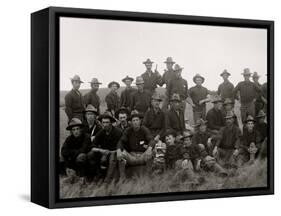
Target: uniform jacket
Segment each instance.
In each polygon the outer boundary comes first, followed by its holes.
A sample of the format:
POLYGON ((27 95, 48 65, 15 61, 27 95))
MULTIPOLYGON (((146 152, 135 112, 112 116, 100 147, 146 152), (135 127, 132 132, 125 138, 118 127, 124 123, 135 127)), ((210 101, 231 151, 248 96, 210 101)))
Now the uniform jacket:
POLYGON ((144 116, 143 123, 143 125, 147 127, 151 132, 154 135, 152 136, 157 136, 155 135, 160 134, 160 136, 163 136, 165 132, 166 128, 166 116, 164 112, 160 109, 156 112, 153 108, 149 108, 151 109, 148 109, 144 116))
POLYGON ((107 103, 107 108, 110 112, 112 109, 115 113, 120 107, 120 98, 118 94, 117 93, 113 93, 112 91, 105 97, 106 105, 107 103))
POLYGON ((217 138, 217 144, 216 144, 219 148, 232 150, 237 149, 240 147, 241 132, 239 128, 239 127, 234 124, 230 127, 226 126, 221 129, 217 138))
POLYGON ((241 143, 240 147, 245 151, 247 151, 247 150, 252 142, 255 143, 255 144, 258 148, 258 150, 261 143, 261 138, 259 132, 256 130, 251 131, 253 132, 249 132, 245 127, 243 130, 243 134, 241 139, 241 143))
POLYGON ((224 99, 229 98, 233 100, 234 99, 233 94, 234 86, 230 81, 226 81, 226 82, 221 83, 218 88, 217 94, 224 100, 224 99))
POLYGON ((233 93, 235 97, 239 91, 240 93, 241 103, 244 104, 253 102, 254 99, 256 99, 257 95, 261 94, 261 90, 257 85, 252 82, 248 81, 241 81, 243 82, 239 82, 235 88, 233 93))
POLYGON ((164 71, 160 85, 161 86, 163 86, 165 83, 166 87, 167 88, 170 81, 175 78, 175 74, 174 70, 164 70, 164 71))
POLYGON ((185 100, 187 98, 188 90, 188 85, 186 80, 180 77, 181 78, 175 78, 171 80, 170 81, 167 88, 167 93, 169 98, 175 93, 179 94, 181 99, 181 100, 185 100))
POLYGON ((199 105, 199 101, 206 98, 209 93, 208 89, 202 86, 197 86, 197 85, 190 88, 188 93, 193 102, 195 106, 193 109, 193 111, 201 111, 206 107, 206 103, 199 105))
POLYGON ((185 128, 184 114, 181 109, 177 112, 172 108, 167 112, 166 119, 166 129, 172 129, 178 132, 182 133, 185 128))
POLYGON ((65 107, 66 105, 65 111, 67 115, 69 120, 71 120, 74 116, 76 114, 82 114, 84 110, 84 105, 82 95, 80 92, 73 89, 67 93, 65 97, 65 107))
POLYGON ((130 108, 132 96, 133 93, 137 91, 137 89, 133 88, 126 88, 125 90, 121 92, 121 107, 130 108))
POLYGON ((87 108, 87 105, 91 104, 92 105, 97 109, 98 113, 100 113, 100 98, 97 94, 96 92, 92 91, 89 92, 84 95, 84 103, 87 108))
POLYGON ((155 90, 157 87, 157 85, 161 85, 161 80, 162 80, 161 76, 160 76, 157 74, 151 71, 151 76, 147 71, 141 75, 144 81, 144 89, 150 92, 151 95, 155 90))
POLYGON ((224 113, 220 110, 216 110, 214 107, 207 112, 206 120, 208 121, 207 124, 209 129, 212 130, 220 130, 221 128, 221 127, 225 126, 225 120, 223 114, 224 113))
POLYGON ((134 110, 135 109, 144 114, 148 109, 150 107, 151 99, 151 94, 147 91, 146 90, 142 92, 138 91, 137 91, 132 94, 131 109, 132 110, 134 110))
POLYGON ((102 130, 102 127, 99 122, 96 122, 94 126, 89 127, 89 126, 86 122, 86 124, 84 128, 84 132, 89 135, 89 136, 91 139, 92 141, 93 139, 100 130, 102 130))

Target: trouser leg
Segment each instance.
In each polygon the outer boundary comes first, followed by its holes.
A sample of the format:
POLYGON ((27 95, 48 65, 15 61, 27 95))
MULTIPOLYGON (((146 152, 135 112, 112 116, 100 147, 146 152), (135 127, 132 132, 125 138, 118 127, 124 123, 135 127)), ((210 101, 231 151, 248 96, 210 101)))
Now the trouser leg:
POLYGON ((111 181, 114 175, 117 163, 116 158, 116 153, 111 153, 108 158, 108 166, 106 175, 105 182, 107 182, 111 181))

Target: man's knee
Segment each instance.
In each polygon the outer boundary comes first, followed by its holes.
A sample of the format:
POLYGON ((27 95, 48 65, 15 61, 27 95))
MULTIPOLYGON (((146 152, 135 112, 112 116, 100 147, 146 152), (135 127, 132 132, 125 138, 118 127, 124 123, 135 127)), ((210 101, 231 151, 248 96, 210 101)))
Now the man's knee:
POLYGON ((87 155, 85 153, 81 153, 77 156, 76 161, 78 163, 85 163, 87 159, 87 155))

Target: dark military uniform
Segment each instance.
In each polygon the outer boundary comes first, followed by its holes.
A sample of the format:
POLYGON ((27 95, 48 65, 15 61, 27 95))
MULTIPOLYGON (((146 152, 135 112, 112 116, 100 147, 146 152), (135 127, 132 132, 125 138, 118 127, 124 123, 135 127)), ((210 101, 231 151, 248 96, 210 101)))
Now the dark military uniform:
POLYGON ((153 136, 154 137, 159 134, 161 138, 163 136, 165 132, 166 116, 164 112, 160 109, 157 111, 156 111, 152 108, 151 108, 145 113, 143 121, 143 125, 147 127, 151 132, 153 136))
POLYGON ((144 90, 143 92, 137 91, 132 94, 131 106, 130 106, 132 111, 133 110, 136 109, 138 112, 145 113, 148 109, 150 107, 151 99, 151 95, 148 91, 144 90))
POLYGON ((84 97, 84 102, 85 106, 89 105, 90 104, 94 106, 97 110, 98 113, 100 113, 100 97, 98 96, 96 91, 92 91, 91 89, 91 91, 85 94, 84 97))
POLYGON ((181 159, 181 147, 179 143, 175 143, 174 145, 168 145, 166 149, 165 159, 167 168, 169 169, 173 169, 175 168, 175 164, 177 160, 181 159))
POLYGON ((186 80, 180 77, 181 78, 175 79, 170 80, 170 81, 167 88, 168 97, 171 98, 171 96, 175 93, 179 94, 181 100, 185 100, 187 97, 188 89, 188 85, 186 80))
POLYGON ((120 129, 122 132, 122 133, 128 128, 131 126, 129 122, 127 122, 127 124, 125 126, 123 125, 119 122, 116 126, 116 128, 120 129))
POLYGON ((218 88, 217 94, 223 99, 221 100, 225 100, 227 98, 231 98, 229 99, 234 100, 233 94, 234 86, 230 81, 226 81, 226 82, 221 83, 218 88))
POLYGON ((137 89, 133 88, 126 88, 125 90, 121 92, 121 107, 125 107, 126 109, 130 109, 131 102, 132 96, 133 93, 137 91, 137 89))
POLYGON ((91 139, 91 141, 93 141, 97 133, 101 130, 102 130, 102 127, 99 122, 96 122, 94 125, 90 126, 86 123, 85 127, 84 128, 85 133, 89 135, 91 139))
POLYGON ((83 118, 84 105, 82 95, 80 92, 80 91, 72 89, 71 91, 66 94, 65 99, 65 111, 69 120, 69 121, 73 118, 75 117, 80 119, 81 121, 83 118))
POLYGON ((210 132, 206 131, 207 132, 202 132, 198 130, 197 133, 196 131, 192 138, 192 143, 197 145, 199 144, 203 144, 206 150, 209 155, 212 155, 212 146, 208 146, 208 139, 211 138, 212 138, 212 134, 210 132))
POLYGON ((106 104, 107 104, 107 108, 111 113, 112 109, 115 113, 120 107, 120 98, 118 94, 111 91, 105 98, 106 104))
MULTIPOLYGON (((261 93, 264 98, 267 99, 267 83, 264 83, 261 87, 261 93)), ((265 105, 264 108, 265 113, 267 113, 267 105, 265 105)))
POLYGON ((151 72, 146 71, 146 72, 141 75, 144 81, 144 90, 150 91, 151 96, 157 87, 157 85, 161 85, 161 76, 151 71, 151 72))
POLYGON ((259 94, 258 92, 256 96, 255 107, 255 114, 258 114, 260 110, 263 110, 265 105, 262 99, 262 85, 259 83, 255 83, 259 88, 260 90, 261 88, 261 92, 259 94))
POLYGON ((224 125, 225 127, 225 120, 223 114, 224 113, 220 110, 216 110, 215 108, 213 108, 209 110, 206 117, 208 129, 212 131, 219 131, 224 125))
POLYGON ((172 108, 167 112, 166 121, 166 128, 168 129, 172 129, 179 133, 182 133, 184 131, 185 127, 184 114, 182 110, 177 111, 172 108))

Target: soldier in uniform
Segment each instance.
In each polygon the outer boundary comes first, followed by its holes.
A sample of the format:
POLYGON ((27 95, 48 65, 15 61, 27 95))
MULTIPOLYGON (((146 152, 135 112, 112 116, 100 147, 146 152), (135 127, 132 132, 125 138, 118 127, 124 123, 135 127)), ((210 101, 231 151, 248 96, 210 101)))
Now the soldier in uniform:
POLYGON ((238 98, 239 99, 237 96, 238 91, 240 94, 240 98, 241 106, 240 108, 242 121, 243 123, 246 119, 246 116, 249 115, 255 116, 255 104, 254 102, 257 96, 257 95, 261 94, 261 90, 257 85, 250 81, 251 73, 249 68, 245 68, 243 73, 242 74, 244 77, 244 81, 238 83, 234 90, 234 97, 238 98))
MULTIPOLYGON (((223 113, 224 120, 225 122, 225 117, 228 112, 232 112, 234 113, 234 101, 229 98, 227 98, 225 99, 223 104, 224 108, 222 111, 223 113)), ((237 116, 234 114, 235 118, 235 122, 234 120, 235 125, 239 126, 237 116)))
POLYGON ((220 130, 221 128, 225 126, 225 122, 222 110, 223 104, 223 103, 222 99, 218 96, 212 100, 213 105, 214 105, 207 113, 206 120, 209 122, 207 123, 209 131, 213 134, 217 134, 220 130))
POLYGON ((174 71, 173 66, 175 63, 172 58, 173 57, 167 57, 166 61, 164 62, 166 65, 166 69, 165 69, 162 77, 162 81, 160 86, 164 85, 165 83, 166 87, 166 97, 164 99, 162 106, 163 111, 167 111, 169 103, 169 98, 167 90, 168 85, 171 80, 174 79, 175 74, 174 71))
POLYGON ((225 69, 220 75, 223 79, 223 83, 220 84, 218 88, 217 94, 221 97, 223 101, 227 98, 231 98, 229 99, 234 100, 233 94, 234 86, 228 79, 231 74, 225 69))
POLYGON ((97 78, 93 78, 90 83, 91 87, 91 90, 87 93, 84 96, 84 102, 85 106, 88 106, 90 104, 94 106, 97 110, 98 114, 100 113, 100 98, 97 94, 99 87, 102 83, 99 82, 97 78))
POLYGON ((131 77, 127 76, 121 80, 123 81, 121 82, 125 83, 126 87, 121 93, 121 107, 123 107, 129 110, 130 110, 131 100, 132 93, 136 91, 136 89, 131 86, 132 83, 134 79, 131 77))
POLYGON ((267 124, 265 120, 266 116, 265 112, 262 110, 261 109, 256 117, 257 122, 256 122, 255 126, 255 130, 257 130, 259 132, 261 141, 261 145, 260 149, 259 154, 262 159, 266 157, 267 155, 267 132, 268 128, 267 124))
POLYGON ((112 116, 114 116, 116 111, 120 108, 120 98, 117 92, 117 91, 120 87, 120 84, 117 82, 113 81, 108 84, 108 89, 109 87, 111 91, 106 95, 105 100, 107 105, 107 109, 110 113, 111 111, 112 116))
POLYGON ((131 105, 130 107, 132 112, 132 110, 136 110, 139 112, 144 114, 148 109, 150 106, 151 99, 151 95, 148 91, 144 89, 144 81, 142 77, 140 76, 141 77, 137 77, 136 80, 137 91, 132 94, 131 105))
POLYGON ((167 94, 169 98, 175 93, 180 95, 182 109, 185 114, 186 103, 185 101, 188 95, 188 85, 186 80, 182 78, 181 74, 183 69, 183 68, 176 64, 174 68, 175 73, 174 78, 169 81, 167 89, 167 94))
POLYGON ((157 87, 157 85, 161 85, 162 79, 162 78, 158 71, 156 67, 155 72, 152 71, 152 66, 153 62, 149 59, 148 59, 142 63, 146 66, 146 71, 140 76, 143 78, 144 82, 144 90, 147 90, 152 95, 157 87))
POLYGON ((158 138, 163 138, 164 134, 166 129, 165 128, 166 121, 165 118, 166 116, 164 112, 160 108, 160 103, 162 100, 159 94, 155 92, 152 96, 151 103, 152 106, 147 111, 144 116, 143 125, 147 127, 149 129, 153 136, 154 137, 158 136, 158 138))
POLYGON ((171 106, 169 110, 166 115, 166 128, 175 130, 177 133, 178 134, 182 134, 185 128, 185 123, 184 114, 181 108, 181 103, 180 96, 177 94, 173 94, 170 100, 171 106))
POLYGON ((80 91, 79 90, 81 83, 83 83, 78 75, 75 75, 71 80, 72 86, 73 86, 72 90, 67 93, 65 97, 65 111, 69 121, 73 118, 79 118, 81 121, 83 118, 83 112, 85 107, 84 106, 82 95, 80 91))
MULTIPOLYGON (((258 94, 257 95, 255 102, 255 114, 258 114, 260 110, 264 109, 265 104, 263 99, 262 92, 258 94)), ((260 77, 257 72, 254 72, 252 77, 254 84, 256 84, 261 90, 262 86, 259 82, 259 79, 260 77)))
POLYGON ((118 118, 118 122, 116 126, 118 128, 123 132, 128 128, 131 126, 128 120, 129 118, 130 113, 129 110, 124 107, 121 107, 116 113, 115 117, 116 117, 117 120, 118 118))
POLYGON ((190 88, 188 93, 191 100, 191 104, 193 108, 193 117, 195 124, 200 118, 205 119, 206 113, 206 102, 209 102, 208 96, 209 92, 208 89, 202 86, 205 80, 206 79, 199 74, 196 74, 193 78, 193 80, 196 85, 190 88))

